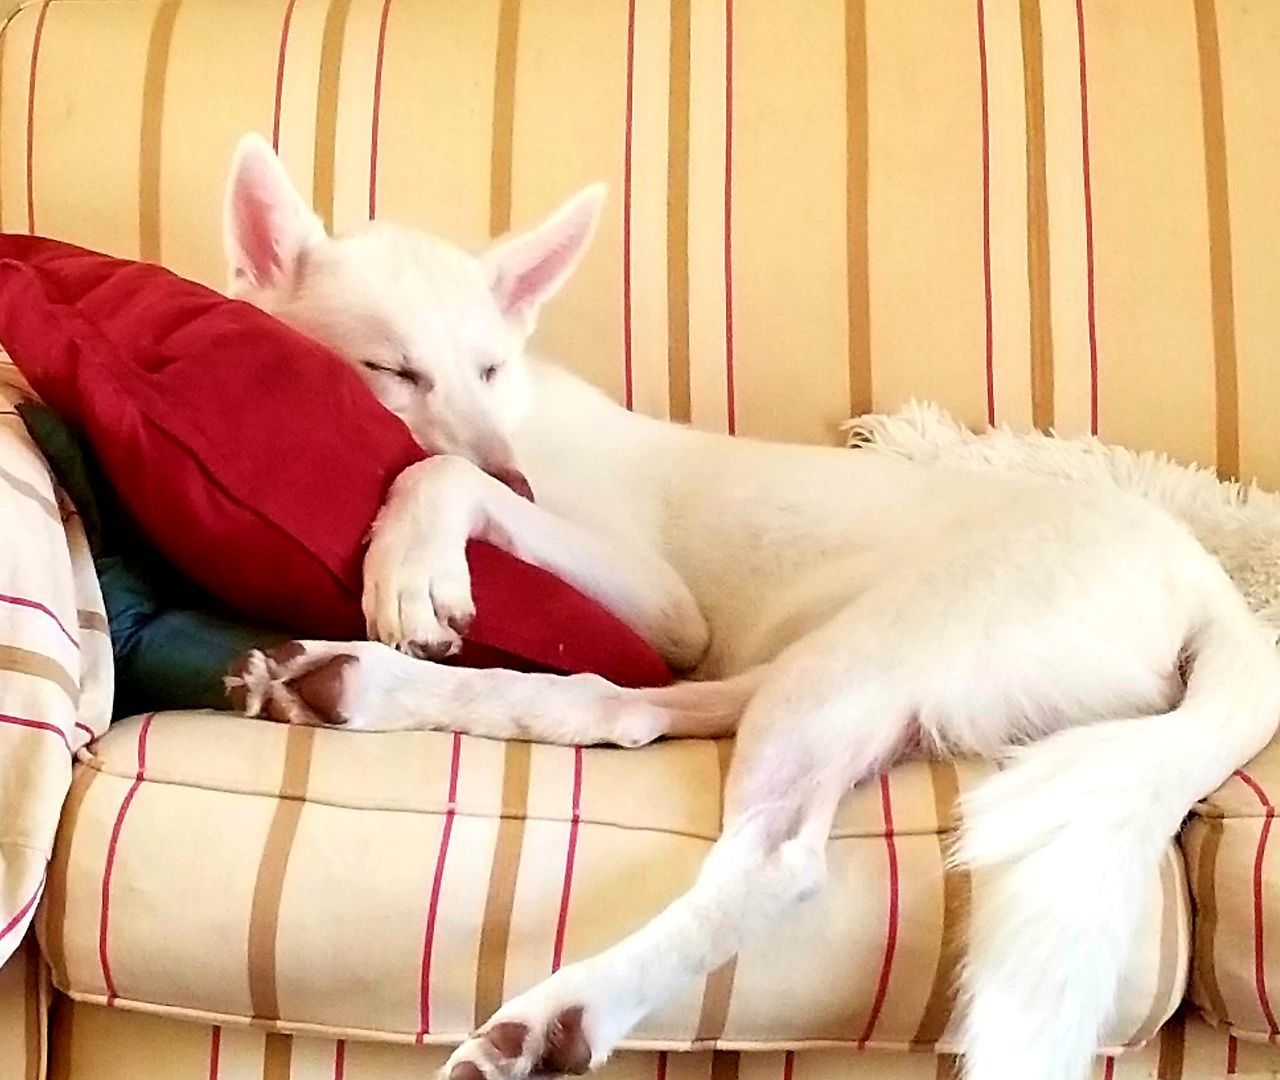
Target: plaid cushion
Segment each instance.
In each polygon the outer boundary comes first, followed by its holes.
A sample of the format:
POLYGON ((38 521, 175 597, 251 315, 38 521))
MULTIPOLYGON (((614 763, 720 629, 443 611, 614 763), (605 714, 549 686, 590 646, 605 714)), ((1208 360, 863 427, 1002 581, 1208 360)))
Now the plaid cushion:
POLYGON ((61 806, 71 775, 72 752, 108 723, 111 697, 111 653, 99 590, 79 520, 64 515, 44 461, 35 450, 14 407, 26 389, 7 359, 0 353, 0 564, 0 966, 20 944, 42 890, 61 806))

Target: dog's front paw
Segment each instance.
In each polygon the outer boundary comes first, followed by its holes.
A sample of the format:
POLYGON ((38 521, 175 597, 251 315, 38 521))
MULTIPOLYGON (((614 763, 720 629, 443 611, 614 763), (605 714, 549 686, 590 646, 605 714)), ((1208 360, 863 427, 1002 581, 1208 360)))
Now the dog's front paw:
POLYGON ((414 473, 412 468, 397 482, 389 502, 375 526, 365 560, 362 604, 370 639, 388 645, 419 659, 442 660, 458 652, 475 615, 466 550, 468 535, 463 516, 444 502, 448 490, 436 482, 443 471, 414 473))

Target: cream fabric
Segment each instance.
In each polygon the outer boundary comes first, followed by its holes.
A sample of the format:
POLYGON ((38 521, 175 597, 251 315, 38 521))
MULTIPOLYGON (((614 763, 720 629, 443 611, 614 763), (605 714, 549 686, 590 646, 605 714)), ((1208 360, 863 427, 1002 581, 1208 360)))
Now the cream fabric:
POLYGON ((36 0, 12 21, 3 37, 0 118, 0 223, 153 259, 220 286, 218 207, 230 151, 246 128, 273 136, 305 195, 341 230, 375 215, 429 228, 469 245, 536 218, 579 185, 603 178, 612 194, 598 239, 579 276, 546 315, 541 342, 606 389, 647 411, 755 435, 826 440, 849 411, 892 410, 912 395, 936 399, 970 424, 997 419, 1163 450, 1271 483, 1280 481, 1279 249, 1273 178, 1280 173, 1280 95, 1272 94, 1280 5, 1239 0, 937 0, 923 8, 893 0, 656 0, 36 0))
POLYGON ((1274 1043, 1280 1031, 1276 1018, 1280 1003, 1280 951, 1277 947, 1276 911, 1280 911, 1280 874, 1271 829, 1280 792, 1280 744, 1277 740, 1197 809, 1182 837, 1197 915, 1190 997, 1209 1017, 1228 1026, 1238 1037, 1274 1043))
MULTIPOLYGON (((435 1047, 405 1047, 288 1036, 238 1027, 211 1027, 78 1004, 59 1010, 54 1032, 53 1080, 138 1080, 139 1076, 175 1080, 397 1080, 432 1076, 448 1051, 435 1047)), ((599 1074, 602 1080, 958 1080, 954 1060, 948 1057, 841 1049, 741 1054, 729 1051, 683 1053, 625 1052, 614 1057, 599 1074)), ((1280 1049, 1241 1043, 1199 1021, 1179 1019, 1163 1028, 1160 1038, 1143 1049, 1098 1061, 1093 1080, 1273 1080, 1280 1072, 1280 1049)))
MULTIPOLYGON (((280 726, 217 714, 159 714, 115 724, 77 770, 42 916, 41 935, 57 986, 79 1000, 221 1023, 254 1022, 281 1030, 403 1042, 454 1042, 487 1018, 502 1000, 638 925, 688 885, 719 829, 721 780, 730 745, 685 740, 633 751, 506 744, 433 732, 378 735, 280 726)), ((765 940, 640 1026, 629 1045, 660 1048, 852 1045, 903 1048, 949 1045, 950 990, 971 882, 943 865, 954 799, 988 771, 986 766, 911 763, 854 794, 836 821, 828 890, 765 940)), ((1108 1039, 1117 1045, 1150 1039, 1182 998, 1190 929, 1181 859, 1169 849, 1108 1039)))
POLYGON ((47 1028, 49 995, 47 974, 33 940, 28 940, 0 970, 0 1076, 7 1080, 44 1080, 48 1046, 47 1028))

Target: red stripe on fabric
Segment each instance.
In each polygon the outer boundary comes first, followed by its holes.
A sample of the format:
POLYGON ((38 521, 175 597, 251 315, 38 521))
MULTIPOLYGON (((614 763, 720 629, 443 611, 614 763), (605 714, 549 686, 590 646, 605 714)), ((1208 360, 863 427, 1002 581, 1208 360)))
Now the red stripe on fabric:
POLYGON ((1104 1062, 1104 1075, 1103 1080, 1113 1080, 1114 1076, 1115 1058, 1111 1056, 1107 1056, 1104 1062))
POLYGON ((784 1053, 783 1072, 783 1080, 793 1080, 794 1073, 795 1055, 794 1051, 787 1051, 784 1053))
POLYGON ((977 0, 977 22, 979 53, 983 205, 983 264, 985 320, 985 354, 987 417, 989 425, 995 426, 995 411, 993 299, 991 244, 991 183, 988 62, 985 20, 985 0, 977 0))
POLYGON ((107 850, 102 883, 99 934, 99 955, 107 997, 107 1006, 113 1005, 117 997, 109 962, 108 947, 110 909, 110 887, 120 837, 127 813, 144 779, 146 764, 147 742, 150 726, 155 714, 146 715, 140 726, 137 753, 137 772, 116 816, 107 850))
POLYGON ((211 1031, 208 1080, 219 1080, 220 1070, 220 1051, 222 1030, 220 1026, 214 1026, 211 1031))
POLYGON ((47 862, 40 881, 35 891, 12 918, 0 928, 0 943, 21 924, 34 907, 42 893, 47 879, 48 868, 47 862))
POLYGON ((662 1051, 657 1054, 655 1073, 655 1080, 667 1080, 668 1064, 668 1052, 662 1051))
POLYGON ((338 1040, 335 1047, 334 1069, 333 1074, 333 1080, 344 1080, 345 1070, 346 1044, 344 1040, 338 1040))
POLYGON ((76 729, 80 730, 88 737, 90 742, 95 741, 97 737, 92 728, 80 721, 76 721, 74 725, 76 729))
POLYGON ((1087 303, 1090 356, 1090 430, 1092 435, 1098 435, 1099 415, 1098 359, 1097 346, 1095 288, 1093 210, 1092 203, 1086 53, 1083 0, 1076 0, 1080 86, 1083 186, 1086 240, 1087 303))
POLYGON ((634 405, 632 342, 632 267, 631 262, 633 109, 634 87, 635 0, 628 0, 628 17, 626 67, 626 96, 624 130, 623 227, 623 294, 624 346, 624 405, 630 411, 634 405))
POLYGON ((39 721, 0 713, 0 723, 48 733, 57 735, 70 752, 70 744, 67 734, 61 729, 55 725, 44 721, 39 721))
POLYGON ((462 737, 460 732, 455 732, 453 736, 447 806, 435 868, 426 921, 420 978, 420 1022, 415 1042, 421 1044, 430 1029, 430 985, 434 940, 444 874, 455 816, 460 764, 462 737))
POLYGON ((64 624, 52 610, 40 602, 14 595, 0 594, 0 603, 5 603, 11 605, 39 611, 49 617, 72 645, 78 649, 80 648, 78 640, 69 632, 64 624))
POLYGON ((859 1049, 864 1048, 872 1035, 885 1000, 897 942, 899 913, 899 883, 898 864, 893 823, 891 795, 888 774, 882 774, 880 778, 881 796, 888 864, 888 914, 885 949, 875 997, 865 1028, 858 1042, 859 1049))
POLYGON ((283 88, 288 43, 294 10, 297 0, 289 0, 283 19, 278 54, 274 104, 272 147, 278 154, 280 138, 283 88))
POLYGON ((1243 770, 1236 770, 1235 774, 1251 789, 1264 809, 1264 818, 1254 862, 1253 877, 1254 939, 1255 982, 1261 1008, 1269 1026, 1269 1035, 1273 1038, 1279 1032, 1266 987, 1264 960, 1263 882, 1263 866, 1266 848, 1275 812, 1275 808, 1264 791, 1250 775, 1243 770))
POLYGON ((732 254, 732 164, 733 142, 733 0, 726 0, 725 9, 726 22, 725 37, 725 151, 724 174, 724 265, 726 376, 726 413, 728 434, 736 434, 736 406, 733 321, 732 254))
POLYGON ((563 959, 563 952, 580 824, 581 797, 583 774, 583 748, 577 745, 574 749, 574 777, 572 799, 572 813, 567 846, 564 876, 554 944, 551 972, 559 970, 563 959))
POLYGON ((1227 1076, 1233 1076, 1237 1074, 1237 1062, 1238 1044, 1235 1035, 1229 1035, 1227 1042, 1227 1057, 1226 1072, 1227 1076))
POLYGON ((384 62, 387 30, 392 0, 383 0, 379 30, 374 79, 371 127, 369 182, 369 220, 376 218, 380 118, 384 62))
POLYGON ((34 189, 34 127, 38 60, 45 22, 51 0, 43 0, 38 16, 33 39, 28 91, 26 158, 26 176, 28 224, 28 232, 33 235, 35 231, 34 189))

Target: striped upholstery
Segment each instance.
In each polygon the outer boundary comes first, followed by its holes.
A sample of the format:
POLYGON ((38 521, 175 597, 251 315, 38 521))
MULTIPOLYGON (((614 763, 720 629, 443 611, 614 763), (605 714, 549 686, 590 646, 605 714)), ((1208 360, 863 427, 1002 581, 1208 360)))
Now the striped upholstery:
MULTIPOLYGON (((1280 97, 1270 92, 1280 40, 1280 5, 1237 0, 805 0, 34 0, 8 22, 0 39, 0 228, 48 233, 222 283, 217 211, 231 147, 246 128, 265 132, 327 222, 340 229, 382 215, 474 244, 534 218, 584 181, 605 178, 613 194, 594 252, 541 327, 542 344, 631 406, 717 430, 824 441, 847 414, 932 397, 965 419, 1084 432, 1279 482, 1280 236, 1273 179, 1280 174, 1280 97)), ((685 883, 717 827, 720 756, 711 745, 681 744, 630 754, 509 746, 417 734, 372 741, 188 715, 122 725, 78 768, 42 917, 57 983, 83 1000, 317 1033, 425 1043, 464 1032, 502 997, 631 926, 685 883)), ((975 774, 913 765, 861 793, 842 820, 829 899, 637 1033, 650 1047, 945 1043, 945 992, 968 883, 943 873, 939 846, 952 798, 975 774)), ((1249 1035, 1275 1031, 1255 987, 1267 984, 1265 816, 1213 810, 1247 794, 1243 780, 1210 801, 1187 835, 1201 919, 1196 1000, 1249 1035), (1250 902, 1260 877, 1263 920, 1250 902)), ((1180 861, 1170 856, 1125 988, 1112 1042, 1149 1037, 1181 994, 1188 930, 1180 861)), ((227 1031, 236 1080, 313 1074, 280 1058, 287 1039, 227 1031)), ((52 820, 36 822, 37 855, 8 858, 0 875, 0 927, 35 894, 52 820)), ((807 1049, 793 1058, 761 1052, 740 1065, 776 1074, 877 1068, 889 1059, 807 1049)), ((1176 1029, 1104 1074, 1176 1076, 1183 1045, 1176 1029)), ((85 1046, 123 1046, 154 1019, 115 1020, 85 1004, 85 1046)), ((65 748, 50 756, 44 735, 0 731, 40 756, 41 784, 66 785, 65 748)), ((1225 1042, 1196 1027, 1206 1058, 1186 1075, 1225 1075, 1225 1042)), ((944 1075, 946 1060, 901 1054, 884 1076, 944 1075)), ((173 1043, 196 1047, 192 1075, 207 1076, 209 1028, 190 1023, 173 1043)), ((725 1075, 734 1056, 672 1057, 669 1067, 725 1075)), ((407 1048, 353 1045, 351 1061, 398 1061, 407 1048)), ((0 531, 0 546, 49 531, 35 516, 31 527, 0 531)), ((617 1069, 666 1070, 665 1058, 627 1056, 617 1069)), ((52 701, 47 721, 70 732, 73 710, 52 701)), ((26 459, 27 481, 51 498, 44 475, 26 459)), ((70 612, 93 601, 59 594, 70 612)), ((75 1075, 105 1077, 103 1060, 75 1075)))
MULTIPOLYGON (((57 987, 78 1000, 204 1020, 397 1042, 456 1042, 508 997, 640 923, 688 884, 719 829, 721 776, 730 744, 685 741, 628 751, 505 744, 430 732, 365 736, 188 712, 117 723, 76 773, 43 911, 42 939, 57 987)), ((987 772, 985 766, 912 763, 856 793, 836 821, 829 890, 782 929, 642 1024, 630 1045, 684 1049, 709 1040, 733 1049, 832 1045, 894 1047, 947 1045, 950 986, 971 883, 942 865, 954 798, 987 772)), ((1181 859, 1170 848, 1109 1037, 1116 1045, 1150 1039, 1182 998, 1190 930, 1181 859)))
POLYGON ((14 407, 23 395, 15 369, 0 352, 0 523, 0 687, 0 965, 18 948, 43 888, 61 803, 71 777, 71 752, 104 728, 109 717, 112 685, 110 648, 101 597, 79 520, 63 517, 46 465, 28 438, 14 407))
POLYGON ((1280 96, 1272 94, 1280 5, 1236 0, 940 0, 919 9, 893 0, 651 0, 37 0, 11 22, 4 36, 0 138, 0 222, 152 259, 220 285, 217 207, 232 144, 247 127, 272 135, 303 190, 339 229, 378 215, 435 229, 470 244, 543 213, 578 184, 603 177, 613 192, 599 240, 578 279, 547 316, 542 343, 641 409, 747 433, 824 440, 850 411, 893 408, 911 394, 936 398, 967 420, 1046 426, 1164 450, 1275 484, 1280 478, 1280 377, 1275 360, 1280 333, 1280 243, 1273 178, 1280 173, 1280 96))
POLYGON ((33 940, 17 951, 9 962, 0 969, 0 1076, 7 1080, 44 1080, 47 1055, 47 1021, 49 989, 45 970, 33 940))
POLYGON ((1280 873, 1271 829, 1276 806, 1280 804, 1280 742, 1275 742, 1198 808, 1184 832, 1183 844, 1197 913, 1190 997, 1210 1019, 1228 1026, 1240 1038, 1275 1043, 1280 1032, 1280 953, 1276 916, 1280 909, 1280 873))
MULTIPOLYGON (((179 1080, 400 1080, 410 1077, 430 1077, 447 1053, 442 1047, 413 1048, 280 1035, 249 1029, 180 1023, 160 1018, 114 1013, 92 1006, 78 1004, 60 1011, 54 1031, 53 1080, 88 1077, 98 1080, 136 1080, 140 1076, 179 1080)), ((599 1074, 602 1080, 958 1080, 955 1062, 946 1057, 834 1049, 742 1054, 730 1051, 684 1053, 628 1052, 614 1057, 599 1074)), ((1274 1080, 1280 1073, 1280 1049, 1241 1043, 1197 1020, 1178 1020, 1166 1026, 1159 1038, 1140 1051, 1099 1061, 1093 1080, 1274 1080)))

